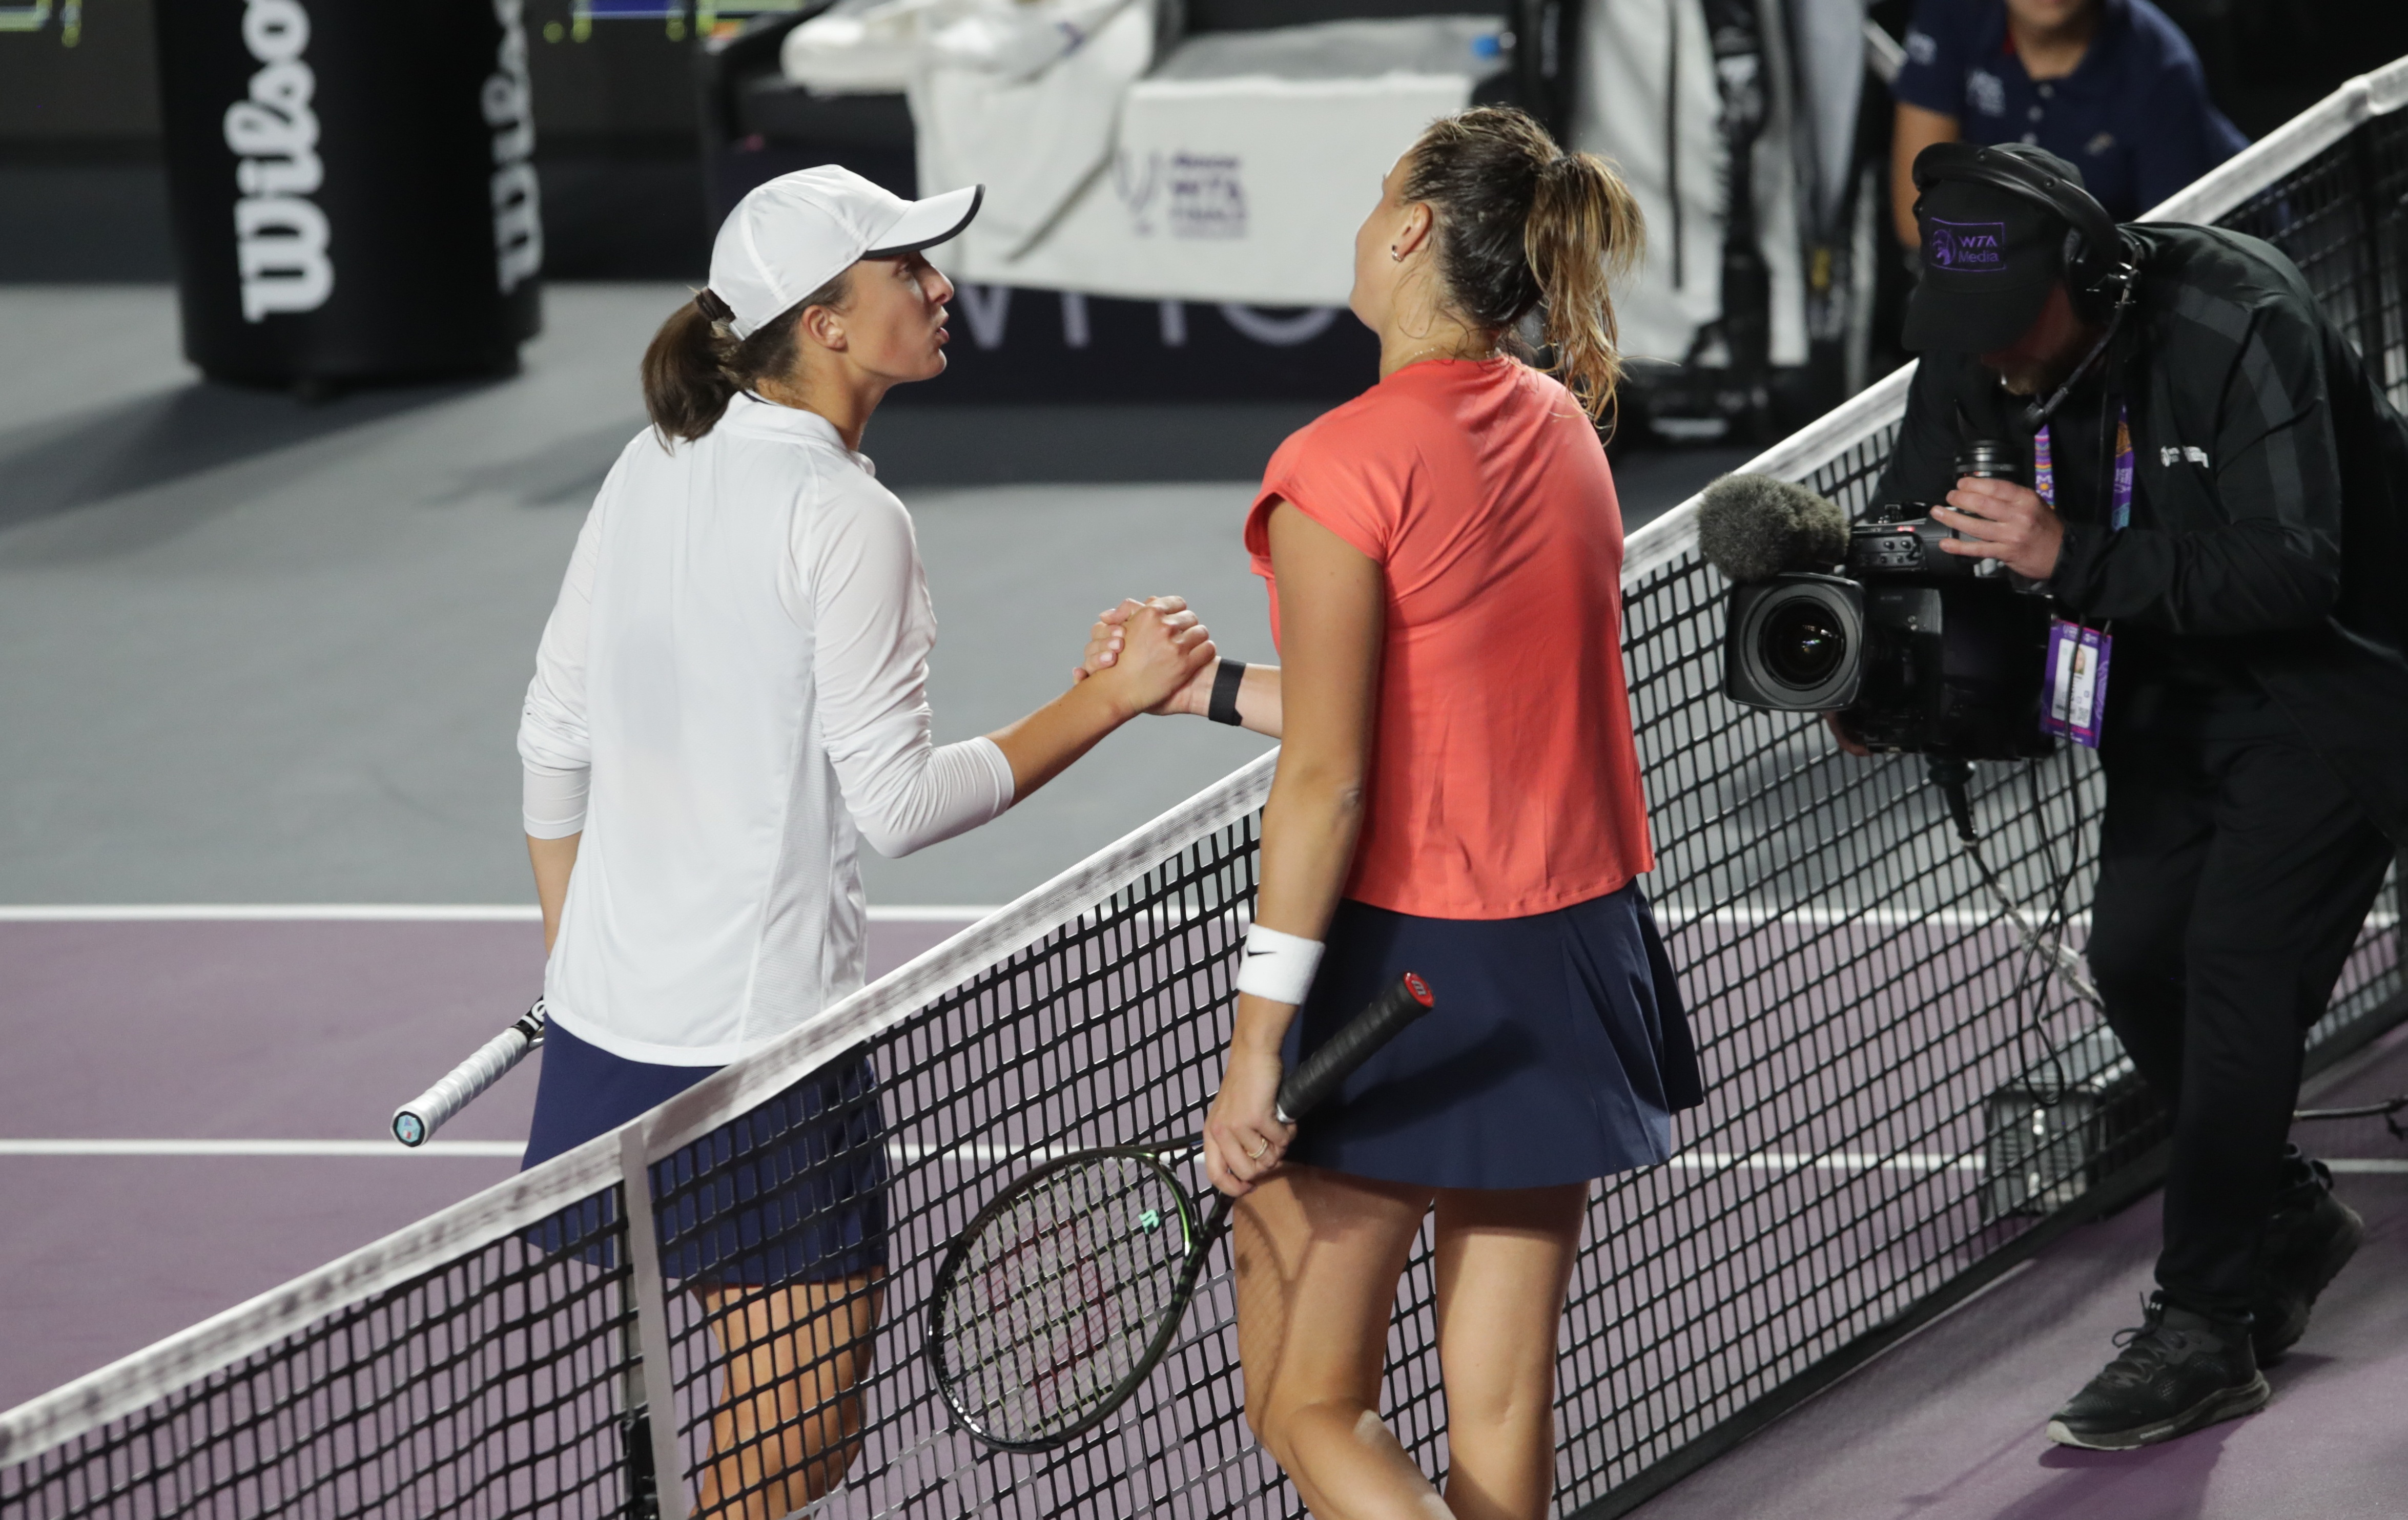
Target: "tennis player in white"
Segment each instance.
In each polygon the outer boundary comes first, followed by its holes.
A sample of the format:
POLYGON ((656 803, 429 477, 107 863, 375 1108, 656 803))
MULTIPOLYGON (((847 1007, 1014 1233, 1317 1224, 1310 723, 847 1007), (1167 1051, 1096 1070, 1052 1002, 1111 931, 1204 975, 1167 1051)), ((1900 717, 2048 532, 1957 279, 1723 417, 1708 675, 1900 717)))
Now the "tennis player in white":
MULTIPOLYGON (((865 425, 890 387, 942 374, 950 283, 923 256, 976 215, 978 188, 908 202, 839 167, 779 178, 746 195, 717 235, 709 288, 666 320, 642 361, 650 428, 628 443, 595 498, 544 634, 521 727, 525 829, 545 922, 549 1025, 527 1165, 608 1131, 811 1016, 863 985, 867 924, 857 843, 900 856, 985 823, 1057 774, 1109 732, 1182 688, 1215 654, 1191 613, 1151 609, 1132 623, 1121 661, 1003 731, 937 746, 924 687, 935 625, 909 514, 859 451, 865 425)), ((770 1520, 818 1499, 842 1478, 859 1425, 852 1391, 866 1369, 886 1260, 877 1073, 851 1056, 802 1085, 782 1141, 754 1150, 738 1213, 664 1248, 663 1271, 704 1302, 728 1361, 700 1503, 770 1520)))

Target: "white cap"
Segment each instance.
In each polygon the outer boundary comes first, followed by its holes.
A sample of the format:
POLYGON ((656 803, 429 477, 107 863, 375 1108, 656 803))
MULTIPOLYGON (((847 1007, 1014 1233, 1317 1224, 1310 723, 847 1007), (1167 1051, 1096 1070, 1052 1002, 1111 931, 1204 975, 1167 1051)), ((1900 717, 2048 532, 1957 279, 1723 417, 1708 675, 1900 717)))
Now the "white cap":
POLYGON ((862 259, 896 256, 944 242, 966 229, 982 202, 983 186, 968 187, 910 202, 846 168, 824 165, 772 178, 747 193, 723 223, 713 247, 709 292, 733 312, 731 329, 739 339, 749 335, 862 259))

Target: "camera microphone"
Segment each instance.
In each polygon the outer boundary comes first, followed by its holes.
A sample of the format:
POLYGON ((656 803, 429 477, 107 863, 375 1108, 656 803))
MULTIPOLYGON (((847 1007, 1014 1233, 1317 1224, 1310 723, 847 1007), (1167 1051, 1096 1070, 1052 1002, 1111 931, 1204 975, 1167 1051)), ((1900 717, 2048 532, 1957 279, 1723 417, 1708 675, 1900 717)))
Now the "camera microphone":
POLYGON ((1718 478, 1704 490, 1698 516, 1698 548, 1703 557, 1731 581, 1742 584, 1761 583, 1793 571, 1828 571, 1848 556, 1849 532, 1845 515, 1838 505, 1799 484, 1763 475, 1734 474, 1718 478))

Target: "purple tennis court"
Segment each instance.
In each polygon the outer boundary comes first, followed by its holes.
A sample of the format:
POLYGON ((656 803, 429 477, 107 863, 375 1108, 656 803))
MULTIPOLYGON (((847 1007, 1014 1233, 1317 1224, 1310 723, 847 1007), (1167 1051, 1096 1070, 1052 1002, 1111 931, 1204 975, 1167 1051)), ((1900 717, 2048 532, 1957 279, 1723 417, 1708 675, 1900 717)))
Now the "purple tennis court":
MULTIPOLYGON (((20 909, 0 919, 0 962, 8 975, 0 1031, 0 1212, 13 1223, 0 1237, 0 1408, 14 1406, 476 1193, 516 1172, 535 1088, 539 1053, 469 1108, 422 1152, 404 1151, 386 1129, 390 1113, 514 1017, 542 986, 540 927, 517 909, 460 917, 437 909, 299 910, 190 910, 187 916, 144 917, 140 909, 45 917, 20 909)), ((870 936, 871 975, 893 969, 969 921, 976 911, 935 909, 876 917, 870 936)))
MULTIPOLYGON (((265 916, 17 917, 0 927, 14 989, 0 1035, 32 1058, 9 1063, 0 1166, 12 1228, 1 1259, 0 1333, 9 1347, 0 1404, 27 1399, 503 1180, 514 1171, 535 1073, 518 1072, 419 1154, 401 1151, 382 1130, 392 1103, 503 1021, 540 972, 536 928, 521 914, 300 909, 265 916), (330 984, 359 989, 339 1005, 322 995, 330 984)), ((2341 1194, 2368 1218, 2370 1243, 2325 1299, 2308 1339, 2272 1371, 2276 1403, 2252 1419, 2143 1454, 2105 1455, 2052 1448, 2039 1428, 2147 1290, 2157 1234, 2155 1195, 2060 1236, 1996 1282, 1634 1513, 1689 1514, 2255 1517, 2280 1500, 2345 1520, 2393 1514, 2408 1474, 2385 1422, 2408 1389, 2408 1306, 2393 1289, 2408 1263, 2408 1150, 2375 1119, 2301 1127, 2298 1139, 2335 1162, 2341 1194)), ((1834 1167, 1861 1186, 1956 1188, 1921 1154, 1977 1155, 1979 1133, 1929 1131, 1903 1150, 1894 1121, 1871 1134, 1828 1112, 1820 1132, 1727 1130, 1713 1144, 1742 1148, 1727 1162, 1692 1145, 1671 1171, 1748 1176, 1756 1208, 1811 1215, 1834 1167)), ((1719 964, 1813 966, 1836 954, 1828 930, 1740 930, 1709 920, 1670 933, 1711 1017, 1719 964)), ((2396 1031, 2332 1070, 2313 1090, 2318 1106, 2344 1107, 2408 1091, 2408 1030, 2396 1031)), ((1801 1297, 1860 1270, 1861 1248, 1833 1240, 1754 1279, 1750 1296, 1801 1297)), ((969 914, 930 910, 877 920, 873 969, 886 972, 963 926, 969 914)), ((1854 1052, 1878 1047, 1880 1030, 1840 1037, 1802 974, 1797 1036, 1816 1029, 1854 1052)), ((1953 931, 1926 930, 1891 949, 1947 983, 1953 931)), ((1648 1317, 1688 1299, 1713 1315, 1724 1266, 1699 1260, 1692 1294, 1671 1283, 1648 1317)), ((955 1161, 930 1172, 933 1201, 991 1166, 955 1161)), ((1998 957, 1970 945, 1956 959, 1977 980, 1998 957)), ((1013 1118, 1032 1135, 1059 1126, 1028 1113, 1013 1118)))
MULTIPOLYGON (((2300 1125, 2293 1139, 2334 1165, 2337 1195, 2366 1217, 2368 1243, 2322 1298, 2307 1337, 2267 1372, 2276 1399, 2260 1413, 2142 1452, 2099 1453, 2051 1446, 2042 1430, 2050 1413, 2092 1374, 2113 1332, 2139 1321, 2159 1241, 2157 1194, 2062 1236, 1992 1286, 1634 1513, 1647 1520, 1693 1520, 1757 1514, 1800 1520, 1925 1516, 1989 1520, 2242 1520, 2289 1514, 2363 1520, 2400 1514, 2408 1498, 2408 1444, 2400 1440, 2400 1413, 2408 1389, 2408 1147, 2372 1120, 2300 1125)), ((2408 1092, 2408 1030, 2395 1031, 2311 1091, 2319 1108, 2377 1102, 2408 1092)))

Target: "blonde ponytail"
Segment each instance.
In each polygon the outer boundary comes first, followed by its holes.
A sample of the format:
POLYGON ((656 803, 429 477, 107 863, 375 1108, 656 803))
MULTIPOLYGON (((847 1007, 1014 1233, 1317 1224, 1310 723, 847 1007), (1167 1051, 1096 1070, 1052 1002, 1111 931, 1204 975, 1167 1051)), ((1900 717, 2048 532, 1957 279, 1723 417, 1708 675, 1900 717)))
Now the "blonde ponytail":
POLYGON ((1438 120, 1414 146, 1401 198, 1429 205, 1436 215, 1438 264, 1447 305, 1467 323, 1509 342, 1515 323, 1544 303, 1543 337, 1553 356, 1547 369, 1560 377, 1592 419, 1602 419, 1612 405, 1621 372, 1610 283, 1636 267, 1643 250, 1644 222, 1634 198, 1611 162, 1592 154, 1564 152, 1535 119, 1513 107, 1479 107, 1438 120))
POLYGON ((1543 295, 1545 341, 1554 353, 1553 370, 1593 418, 1602 418, 1612 404, 1622 369, 1610 283, 1634 270, 1644 249, 1644 220, 1631 192, 1610 162, 1591 153, 1562 153, 1541 170, 1524 234, 1525 255, 1543 295))

